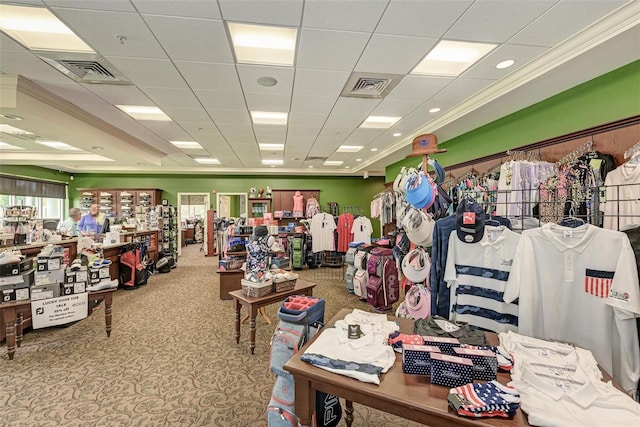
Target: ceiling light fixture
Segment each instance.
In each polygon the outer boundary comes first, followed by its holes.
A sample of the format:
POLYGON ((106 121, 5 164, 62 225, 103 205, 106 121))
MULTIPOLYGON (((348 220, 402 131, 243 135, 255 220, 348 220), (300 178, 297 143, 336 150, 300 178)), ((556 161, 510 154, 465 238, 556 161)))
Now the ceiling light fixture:
POLYGON ((274 78, 269 76, 262 76, 257 79, 257 83, 262 86, 267 87, 272 87, 276 85, 278 81, 274 78))
POLYGON ((49 11, 45 8, 37 7, 30 7, 2 4, 0 8, 0 29, 11 37, 30 50, 38 50, 95 53, 95 51, 83 41, 49 11))
POLYGON ((344 146, 340 146, 336 151, 339 152, 343 152, 354 153, 359 151, 364 147, 362 146, 356 146, 342 145, 344 146))
POLYGON ((263 165, 283 165, 283 160, 281 159, 263 159, 262 162, 263 165))
POLYGON ((515 61, 510 59, 511 60, 506 60, 499 63, 496 66, 497 69, 503 69, 507 68, 511 66, 515 63, 515 61))
POLYGON ((143 120, 154 121, 172 121, 160 108, 153 106, 144 106, 122 105, 116 105, 117 109, 118 108, 136 120, 145 121, 143 120))
POLYGON ((295 55, 295 51, 297 35, 297 28, 278 27, 237 23, 228 23, 228 27, 235 53, 238 63, 246 63, 270 65, 280 65, 293 66, 295 55))
POLYGON ((378 151, 378 148, 371 148, 370 152, 371 151, 374 152, 378 151))
POLYGON ((363 160, 361 158, 357 158, 356 160, 357 162, 361 162, 363 160))
POLYGON ((409 74, 445 76, 458 76, 496 47, 496 44, 441 40, 413 70, 409 74))
POLYGON ((195 158, 194 160, 199 163, 202 164, 217 165, 221 164, 219 160, 216 158, 195 158))
POLYGON ((341 161, 333 161, 327 160, 322 164, 325 166, 339 166, 343 164, 345 162, 341 161))
POLYGON ((203 148, 198 142, 194 141, 169 141, 171 144, 179 148, 184 149, 203 149, 203 148))
POLYGON ((82 151, 78 148, 70 145, 63 142, 58 141, 42 140, 36 140, 35 142, 39 144, 44 145, 51 148, 59 150, 68 151, 82 151))
POLYGON ((89 148, 96 150, 102 150, 105 149, 101 146, 92 146, 89 148))
POLYGON ((397 132, 392 134, 394 135, 392 136, 396 137, 400 137, 402 134, 399 132, 397 132))
POLYGON ((16 146, 0 141, 0 150, 24 150, 24 148, 16 146))
POLYGON ((379 116, 370 116, 359 126, 362 128, 373 128, 386 129, 390 127, 394 124, 401 119, 401 117, 379 116))
POLYGON ((350 169, 350 166, 345 166, 345 169, 350 169))
POLYGON ((263 143, 259 143, 259 146, 260 150, 269 150, 280 151, 284 151, 284 144, 277 144, 263 143))
POLYGON ((308 168, 314 168, 314 166, 313 165, 309 165, 308 168))
POLYGON ((9 114, 0 114, 0 117, 4 118, 8 120, 20 121, 23 120, 23 117, 17 115, 9 114))
POLYGON ((0 132, 5 133, 16 135, 33 135, 33 133, 28 131, 21 129, 5 124, 0 124, 0 132))
POLYGON ((255 111, 251 111, 252 120, 254 124, 277 125, 286 125, 287 123, 288 113, 282 112, 273 112, 255 111))
POLYGON ((434 107, 429 110, 429 113, 436 113, 441 111, 442 110, 438 107, 434 107))

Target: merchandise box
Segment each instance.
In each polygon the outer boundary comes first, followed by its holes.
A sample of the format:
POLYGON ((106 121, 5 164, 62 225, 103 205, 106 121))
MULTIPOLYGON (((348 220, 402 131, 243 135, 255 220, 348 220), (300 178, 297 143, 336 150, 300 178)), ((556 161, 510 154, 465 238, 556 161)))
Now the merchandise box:
POLYGON ((46 285, 36 285, 31 288, 31 300, 40 300, 54 298, 60 296, 60 284, 50 284, 46 285))
POLYGON ((441 351, 443 353, 449 354, 453 354, 453 349, 460 346, 461 344, 458 339, 454 338, 434 336, 422 336, 425 342, 425 345, 437 346, 441 351))
POLYGON ((65 275, 65 283, 87 282, 88 278, 88 271, 86 266, 82 266, 80 270, 73 271, 69 269, 66 270, 65 275))
POLYGON ((90 267, 88 273, 90 283, 94 284, 100 281, 101 279, 110 278, 109 265, 98 267, 99 268, 90 267))
POLYGON ((290 264, 290 261, 288 257, 286 258, 272 258, 271 262, 272 266, 275 265, 276 267, 281 269, 288 268, 290 264))
POLYGON ((27 259, 22 261, 15 263, 0 265, 0 276, 4 277, 5 276, 16 276, 21 274, 31 269, 33 265, 32 259, 27 259))
POLYGON ((403 372, 408 374, 425 375, 430 375, 430 353, 440 353, 440 349, 435 346, 430 346, 406 344, 402 346, 402 362, 403 372))
POLYGON ((64 267, 63 256, 55 256, 57 257, 45 258, 37 258, 37 271, 44 271, 59 270, 64 267))
POLYGON ((65 279, 65 269, 57 269, 59 270, 37 271, 35 274, 35 279, 34 281, 35 285, 40 285, 55 284, 64 283, 65 279))
POLYGON ((0 285, 0 303, 5 302, 18 301, 29 300, 30 296, 30 291, 31 287, 27 284, 22 283, 20 284, 10 284, 0 285))
POLYGON ((82 293, 86 292, 86 282, 79 282, 77 283, 65 283, 60 286, 60 295, 62 296, 82 293))
POLYGON ((483 350, 463 348, 454 348, 454 354, 459 357, 469 358, 473 364, 473 379, 491 381, 496 379, 497 371, 497 359, 495 353, 489 350, 483 350))
POLYGON ((446 386, 452 388, 458 387, 473 382, 473 362, 469 359, 445 354, 437 353, 431 353, 430 357, 431 383, 446 386))
POLYGON ((25 285, 30 286, 34 284, 34 279, 35 271, 34 269, 30 269, 18 275, 4 276, 0 277, 0 286, 7 285, 25 285))

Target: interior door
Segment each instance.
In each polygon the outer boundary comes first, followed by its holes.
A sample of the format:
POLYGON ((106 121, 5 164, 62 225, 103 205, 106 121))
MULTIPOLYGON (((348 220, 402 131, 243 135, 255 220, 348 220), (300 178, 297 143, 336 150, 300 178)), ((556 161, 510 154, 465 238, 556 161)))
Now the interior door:
POLYGON ((220 202, 219 211, 218 217, 225 218, 229 218, 230 216, 230 196, 226 195, 220 195, 219 198, 220 202))
POLYGON ((194 238, 196 238, 196 244, 201 246, 203 249, 207 247, 207 238, 206 227, 214 225, 212 224, 207 224, 207 210, 211 209, 210 197, 209 193, 178 193, 177 197, 178 203, 177 212, 178 210, 178 223, 179 227, 178 238, 178 255, 181 255, 183 239, 183 227, 194 224, 199 223, 202 228, 202 241, 198 241, 199 234, 197 234, 194 225, 194 238))

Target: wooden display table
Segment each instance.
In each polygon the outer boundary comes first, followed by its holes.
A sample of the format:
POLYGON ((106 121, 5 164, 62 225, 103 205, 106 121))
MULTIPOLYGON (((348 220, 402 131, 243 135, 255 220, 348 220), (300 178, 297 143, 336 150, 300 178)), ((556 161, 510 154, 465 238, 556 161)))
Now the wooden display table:
POLYGON ((229 293, 233 300, 235 312, 235 333, 236 343, 240 343, 240 312, 241 306, 246 306, 249 312, 250 338, 250 352, 254 355, 256 330, 256 319, 259 309, 272 304, 281 302, 286 297, 292 295, 312 295, 312 291, 316 284, 301 279, 297 279, 295 287, 291 290, 269 294, 261 297, 252 297, 244 295, 240 289, 229 293))
MULTIPOLYGON (((31 301, 26 300, 16 302, 4 303, 0 304, 0 315, 3 319, 6 326, 6 335, 7 353, 9 360, 13 360, 16 348, 21 346, 24 327, 31 327, 31 301), (25 318, 27 312, 29 317, 25 318)), ((105 304, 105 330, 108 337, 110 337, 112 320, 112 306, 113 294, 117 288, 104 290, 88 292, 88 301, 104 300, 105 304)), ((88 316, 92 313, 93 307, 89 303, 88 310, 88 316)))
POLYGON ((230 292, 242 289, 241 288, 241 280, 244 278, 245 272, 241 270, 237 269, 238 270, 219 270, 218 273, 220 276, 220 281, 219 298, 222 300, 228 300, 232 299, 230 292))

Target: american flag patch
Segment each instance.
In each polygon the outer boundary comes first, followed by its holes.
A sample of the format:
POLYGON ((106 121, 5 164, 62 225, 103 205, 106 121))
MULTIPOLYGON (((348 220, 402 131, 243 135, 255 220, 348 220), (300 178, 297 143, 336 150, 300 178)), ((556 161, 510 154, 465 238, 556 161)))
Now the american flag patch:
POLYGON ((586 292, 598 297, 604 298, 608 297, 610 288, 613 280, 614 272, 597 270, 586 269, 585 280, 585 292, 586 292))

